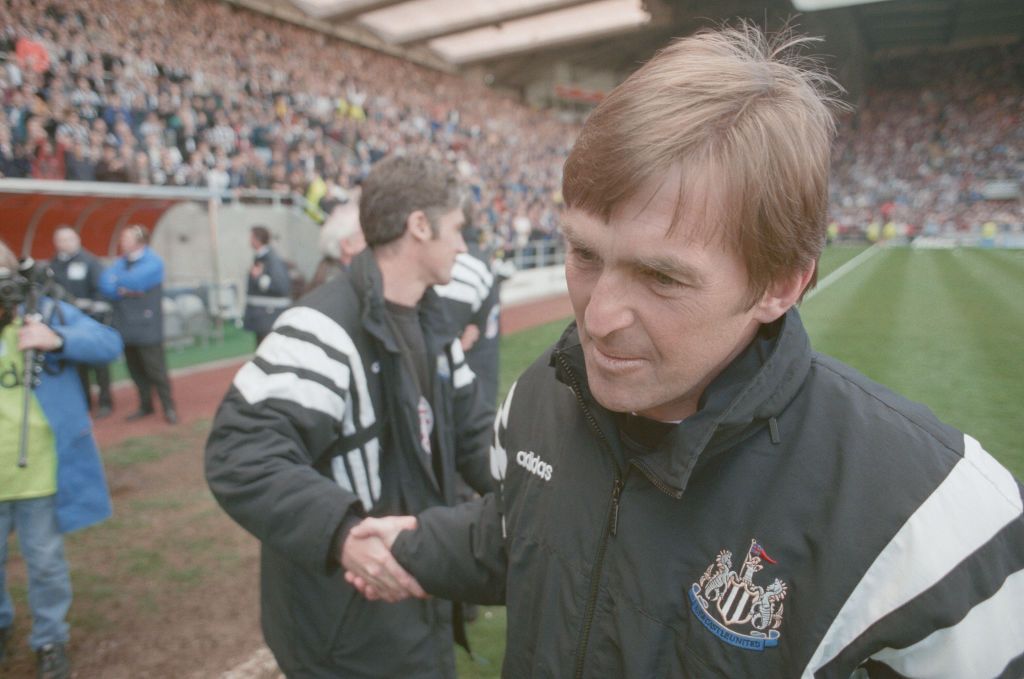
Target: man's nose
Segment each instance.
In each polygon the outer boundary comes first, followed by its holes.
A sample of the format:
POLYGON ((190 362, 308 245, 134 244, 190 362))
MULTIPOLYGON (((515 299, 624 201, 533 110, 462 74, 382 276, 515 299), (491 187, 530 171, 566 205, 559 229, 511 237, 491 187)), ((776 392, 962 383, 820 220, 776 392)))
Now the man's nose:
POLYGON ((605 272, 599 278, 592 292, 584 317, 586 330, 589 335, 597 338, 606 337, 633 324, 635 318, 633 310, 628 282, 613 273, 605 272))

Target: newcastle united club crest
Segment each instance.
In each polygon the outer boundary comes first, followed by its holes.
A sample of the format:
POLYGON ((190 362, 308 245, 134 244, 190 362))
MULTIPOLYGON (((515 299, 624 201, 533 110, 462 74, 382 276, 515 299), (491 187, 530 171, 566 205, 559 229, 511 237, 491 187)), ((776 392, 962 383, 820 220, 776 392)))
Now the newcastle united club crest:
POLYGON ((755 538, 752 542, 738 574, 733 568, 731 551, 722 550, 697 583, 692 584, 689 593, 692 611, 705 627, 726 643, 746 649, 760 651, 778 645, 783 613, 783 601, 787 593, 787 585, 777 578, 765 587, 754 584, 754 575, 765 568, 764 564, 776 564, 755 538))

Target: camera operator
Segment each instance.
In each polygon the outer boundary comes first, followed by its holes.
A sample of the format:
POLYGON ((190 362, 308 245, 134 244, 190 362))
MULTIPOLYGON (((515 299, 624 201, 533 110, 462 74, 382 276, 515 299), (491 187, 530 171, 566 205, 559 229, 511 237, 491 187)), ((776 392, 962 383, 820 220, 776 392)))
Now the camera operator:
MULTIPOLYGON (((99 290, 99 280, 104 268, 96 256, 82 248, 79 234, 68 226, 62 226, 54 233, 55 257, 49 264, 56 281, 64 290, 75 298, 74 304, 92 318, 106 325, 111 323, 111 306, 102 296, 99 290)), ((107 364, 92 365, 78 365, 78 372, 90 411, 93 404, 90 385, 90 373, 94 373, 99 389, 98 407, 93 416, 98 419, 109 416, 113 409, 109 368, 107 364)))
POLYGON ((28 591, 33 623, 28 642, 37 654, 38 676, 50 679, 71 676, 67 647, 70 632, 66 619, 72 596, 68 566, 64 556, 62 534, 96 524, 111 515, 111 505, 99 454, 93 437, 85 399, 81 396, 74 364, 111 362, 123 350, 118 332, 95 321, 71 305, 51 299, 31 275, 19 276, 18 263, 12 252, 0 240, 0 539, 0 661, 4 655, 15 611, 4 580, 8 537, 15 530, 28 571, 28 591), (25 361, 30 362, 31 385, 26 384, 25 361))

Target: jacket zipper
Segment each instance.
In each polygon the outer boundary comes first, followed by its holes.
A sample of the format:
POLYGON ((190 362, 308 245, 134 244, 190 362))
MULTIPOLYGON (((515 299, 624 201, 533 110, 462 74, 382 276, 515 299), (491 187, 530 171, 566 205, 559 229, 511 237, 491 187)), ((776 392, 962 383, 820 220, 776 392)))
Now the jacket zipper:
POLYGON ((637 467, 652 484, 659 490, 667 494, 676 499, 680 499, 683 495, 682 491, 667 484, 658 477, 643 460, 634 457, 630 461, 632 465, 637 467))
POLYGON ((578 380, 560 353, 556 358, 570 378, 572 390, 582 411, 591 427, 596 433, 606 453, 612 458, 615 474, 607 523, 602 534, 594 562, 590 589, 584 613, 584 621, 582 634, 577 650, 576 668, 574 675, 576 679, 582 679, 586 652, 593 621, 599 589, 600 578, 603 568, 603 562, 609 537, 616 535, 621 496, 624 485, 624 478, 620 473, 610 449, 610 444, 583 399, 581 393, 578 380))

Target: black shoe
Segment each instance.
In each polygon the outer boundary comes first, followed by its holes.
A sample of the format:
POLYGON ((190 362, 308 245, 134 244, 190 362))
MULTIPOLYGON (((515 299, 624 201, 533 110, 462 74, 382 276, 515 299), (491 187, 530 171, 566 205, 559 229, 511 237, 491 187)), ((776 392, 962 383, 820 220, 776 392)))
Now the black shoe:
POLYGON ((153 414, 154 411, 151 409, 144 409, 144 408, 136 411, 125 418, 125 421, 133 421, 138 420, 153 414))
POLYGON ((112 406, 100 406, 97 410, 95 416, 94 414, 94 419, 102 419, 107 417, 112 414, 112 406))
POLYGON ((164 411, 164 417, 167 423, 173 425, 178 423, 178 417, 176 411, 173 409, 169 409, 164 411))
POLYGON ((9 628, 0 628, 0 664, 4 663, 6 659, 7 646, 9 634, 9 628))
POLYGON ((71 675, 70 661, 66 649, 66 645, 61 643, 47 645, 37 650, 37 679, 69 679, 71 675))

